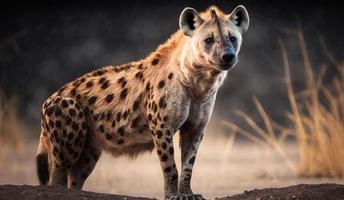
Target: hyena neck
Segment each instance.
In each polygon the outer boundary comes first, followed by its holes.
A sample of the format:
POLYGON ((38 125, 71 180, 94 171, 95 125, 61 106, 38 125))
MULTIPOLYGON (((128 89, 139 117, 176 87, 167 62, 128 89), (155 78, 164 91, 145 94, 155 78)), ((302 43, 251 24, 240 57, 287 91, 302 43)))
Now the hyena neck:
POLYGON ((180 63, 178 66, 179 75, 181 82, 195 99, 205 101, 214 95, 216 95, 217 90, 222 84, 228 72, 223 71, 219 71, 213 68, 208 67, 201 64, 196 61, 198 60, 193 57, 192 50, 187 38, 185 38, 185 41, 181 50, 179 54, 179 59, 180 63))
POLYGON ((216 94, 217 90, 221 85, 226 76, 227 72, 220 71, 207 67, 201 65, 194 61, 194 59, 191 54, 191 49, 189 44, 190 38, 184 35, 181 31, 177 31, 168 41, 163 44, 159 46, 157 50, 147 57, 146 61, 150 62, 159 56, 159 65, 162 69, 161 73, 172 69, 177 75, 180 82, 194 99, 204 101, 208 99, 212 96, 216 94))

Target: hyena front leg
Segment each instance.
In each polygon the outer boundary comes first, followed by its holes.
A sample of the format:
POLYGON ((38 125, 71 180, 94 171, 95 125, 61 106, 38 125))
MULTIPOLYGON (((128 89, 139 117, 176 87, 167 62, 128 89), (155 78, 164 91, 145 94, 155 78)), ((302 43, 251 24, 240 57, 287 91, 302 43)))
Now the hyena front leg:
POLYGON ((178 199, 179 194, 178 189, 178 172, 176 168, 174 157, 173 137, 172 130, 169 129, 163 130, 153 128, 151 131, 155 146, 156 146, 158 155, 160 160, 160 164, 163 172, 164 182, 164 187, 165 199, 178 199))
POLYGON ((198 194, 194 196, 190 186, 192 174, 193 166, 195 161, 198 148, 203 136, 203 129, 201 130, 197 130, 191 123, 187 122, 185 122, 185 124, 181 127, 180 132, 181 159, 182 163, 181 174, 179 182, 179 189, 180 193, 185 194, 189 196, 193 196, 197 199, 203 199, 202 195, 198 194))

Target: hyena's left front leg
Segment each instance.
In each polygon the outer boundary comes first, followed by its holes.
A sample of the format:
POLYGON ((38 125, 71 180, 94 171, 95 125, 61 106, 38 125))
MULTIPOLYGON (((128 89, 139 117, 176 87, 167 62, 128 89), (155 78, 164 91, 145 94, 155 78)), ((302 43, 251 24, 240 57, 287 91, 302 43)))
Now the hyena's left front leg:
POLYGON ((195 128, 192 123, 186 121, 180 130, 180 136, 181 156, 182 166, 180 179, 179 182, 179 189, 180 193, 196 197, 195 199, 203 199, 202 195, 199 194, 193 195, 190 184, 191 182, 192 173, 193 167, 196 157, 199 145, 202 139, 204 130, 203 129, 195 128))

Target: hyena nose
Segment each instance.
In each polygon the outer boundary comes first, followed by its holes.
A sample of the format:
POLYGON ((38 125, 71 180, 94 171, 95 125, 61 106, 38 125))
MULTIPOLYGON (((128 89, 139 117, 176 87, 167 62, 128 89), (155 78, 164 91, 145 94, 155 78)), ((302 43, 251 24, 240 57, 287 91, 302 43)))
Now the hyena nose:
POLYGON ((231 52, 229 53, 224 53, 221 58, 224 63, 232 63, 235 57, 235 54, 231 52))

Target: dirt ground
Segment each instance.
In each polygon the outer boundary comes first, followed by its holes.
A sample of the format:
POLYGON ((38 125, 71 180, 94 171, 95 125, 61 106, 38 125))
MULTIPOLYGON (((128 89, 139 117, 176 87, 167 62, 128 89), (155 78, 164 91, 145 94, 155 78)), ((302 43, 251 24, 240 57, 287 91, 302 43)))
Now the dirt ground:
POLYGON ((255 189, 250 191, 246 191, 242 194, 236 195, 230 197, 220 198, 217 200, 344 200, 344 185, 332 184, 328 184, 308 185, 302 184, 300 185, 292 186, 281 188, 277 188, 255 189))
MULTIPOLYGON (((299 185, 282 188, 255 189, 250 191, 246 191, 242 194, 221 198, 215 198, 218 200, 326 200, 344 200, 344 185, 332 184, 319 184, 317 185, 299 185)), ((132 197, 128 196, 107 194, 88 192, 84 191, 67 189, 63 187, 35 186, 28 186, 4 185, 0 187, 0 200, 76 200, 118 200, 150 200, 150 198, 138 197, 132 197)))
MULTIPOLYGON (((202 143, 195 163, 192 181, 192 188, 195 193, 201 193, 206 199, 214 199, 218 197, 230 196, 254 189, 275 188, 301 184, 320 184, 329 183, 344 184, 344 179, 312 178, 298 178, 286 164, 281 157, 269 148, 260 146, 249 141, 247 142, 234 141, 229 137, 215 137, 216 133, 208 133, 202 143)), ((143 154, 134 160, 123 157, 115 158, 109 154, 104 153, 100 159, 95 169, 85 183, 83 190, 97 193, 116 194, 132 196, 140 196, 161 199, 163 196, 163 180, 158 158, 155 152, 143 154)), ((0 185, 12 184, 13 185, 38 185, 35 163, 36 142, 28 142, 16 153, 10 149, 1 147, 0 172, 0 185)), ((297 148, 295 144, 289 144, 283 147, 292 161, 296 163, 297 155, 297 148)), ((175 145, 177 166, 180 172, 180 154, 177 141, 175 145)), ((174 140, 178 141, 178 137, 174 140)))

